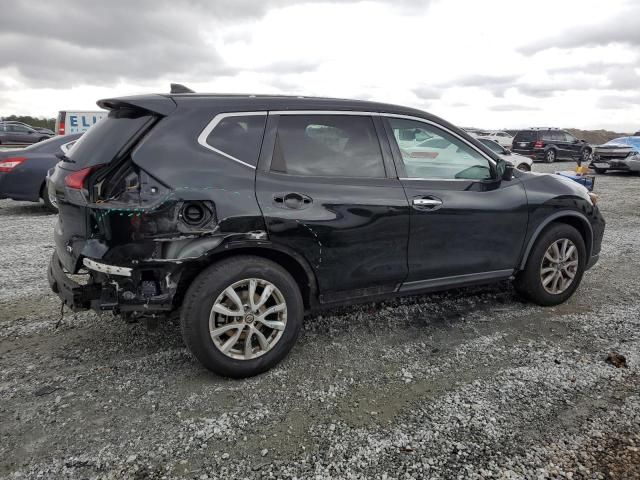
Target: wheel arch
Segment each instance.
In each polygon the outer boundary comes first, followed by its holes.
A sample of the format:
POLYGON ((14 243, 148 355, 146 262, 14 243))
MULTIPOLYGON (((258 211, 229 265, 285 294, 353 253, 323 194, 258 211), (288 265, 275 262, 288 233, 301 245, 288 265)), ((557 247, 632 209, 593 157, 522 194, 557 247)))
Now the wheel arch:
MULTIPOLYGON (((180 283, 183 285, 178 289, 184 293, 195 277, 206 268, 222 260, 237 256, 251 255, 267 259, 281 266, 292 276, 299 288, 303 299, 305 310, 315 307, 318 289, 315 274, 304 258, 297 254, 284 249, 276 248, 271 245, 257 245, 248 243, 244 245, 225 248, 208 256, 207 261, 199 264, 197 268, 190 269, 187 274, 182 276, 180 283)), ((178 302, 182 303, 182 294, 178 302)))
POLYGON ((536 229, 529 240, 519 265, 518 270, 524 269, 531 252, 537 240, 546 228, 555 223, 562 223, 575 227, 584 239, 587 252, 587 259, 590 258, 593 245, 593 233, 591 225, 585 216, 575 211, 560 211, 546 218, 536 229))

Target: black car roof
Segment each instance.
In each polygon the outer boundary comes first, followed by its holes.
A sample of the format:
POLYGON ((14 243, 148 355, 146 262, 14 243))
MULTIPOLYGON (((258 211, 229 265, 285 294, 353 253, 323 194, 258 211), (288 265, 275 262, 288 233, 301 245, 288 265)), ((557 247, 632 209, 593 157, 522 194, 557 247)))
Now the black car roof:
POLYGON ((147 109, 162 115, 168 115, 178 106, 183 105, 207 107, 218 109, 234 109, 231 111, 280 110, 324 110, 376 112, 387 113, 419 117, 434 120, 445 125, 450 124, 436 116, 417 109, 391 104, 370 101, 319 97, 274 95, 181 93, 179 94, 155 94, 121 97, 100 100, 96 103, 102 108, 111 109, 129 105, 147 109))

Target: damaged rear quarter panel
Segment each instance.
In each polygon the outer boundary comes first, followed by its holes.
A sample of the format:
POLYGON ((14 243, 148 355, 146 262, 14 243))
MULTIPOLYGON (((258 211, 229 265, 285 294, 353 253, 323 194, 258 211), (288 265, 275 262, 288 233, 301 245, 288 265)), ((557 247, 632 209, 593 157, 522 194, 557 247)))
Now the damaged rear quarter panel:
POLYGON ((168 117, 162 119, 132 152, 132 162, 144 171, 153 173, 153 177, 167 188, 161 187, 157 198, 149 198, 151 206, 143 208, 115 204, 111 202, 94 206, 93 214, 99 235, 109 246, 104 259, 120 265, 128 261, 181 261, 198 258, 218 246, 228 237, 253 239, 261 237, 260 232, 267 231, 254 192, 255 170, 232 161, 201 146, 197 141, 198 135, 217 113, 209 109, 182 107, 168 117), (202 202, 211 214, 210 220, 196 227, 185 225, 181 218, 182 207, 189 201, 202 202))

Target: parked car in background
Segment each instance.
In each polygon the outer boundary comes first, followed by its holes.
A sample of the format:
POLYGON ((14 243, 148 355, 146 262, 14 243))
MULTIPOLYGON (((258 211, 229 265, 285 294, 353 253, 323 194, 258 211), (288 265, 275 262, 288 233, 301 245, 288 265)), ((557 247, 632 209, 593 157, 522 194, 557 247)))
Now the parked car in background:
POLYGON ((478 138, 479 141, 497 154, 504 160, 512 165, 516 168, 522 171, 532 171, 533 159, 512 152, 503 147, 494 140, 484 137, 482 138, 478 138))
POLYGON ((508 133, 503 131, 493 131, 487 133, 483 135, 479 135, 479 138, 484 138, 495 141, 501 146, 507 149, 511 149, 512 147, 514 137, 508 133))
POLYGON ((469 128, 467 129, 462 129, 465 131, 470 135, 474 137, 479 137, 489 135, 490 132, 473 128, 469 128))
POLYGON ((515 153, 529 157, 537 161, 543 161, 551 164, 557 160, 574 160, 580 163, 589 161, 592 153, 592 148, 587 142, 578 139, 569 133, 563 130, 555 128, 533 128, 519 131, 514 137, 511 150, 515 153))
POLYGON ((64 135, 74 133, 81 133, 86 131, 92 126, 107 116, 108 112, 102 110, 97 111, 59 111, 57 116, 55 129, 58 135, 64 135))
POLYGON ((596 146, 594 150, 593 159, 590 165, 597 173, 605 173, 609 170, 615 170, 628 171, 640 173, 640 135, 616 138, 602 145, 596 146))
POLYGON ((74 134, 65 136, 57 136, 22 149, 9 150, 0 152, 0 198, 7 198, 15 200, 37 202, 42 199, 47 209, 53 212, 57 212, 55 200, 49 197, 45 181, 48 171, 61 159, 57 156, 66 155, 69 149, 82 134, 74 134))
POLYGON ((43 127, 39 127, 30 125, 23 122, 15 121, 11 120, 8 120, 4 121, 0 121, 0 124, 8 124, 21 125, 32 129, 40 133, 46 134, 50 136, 52 136, 56 134, 51 130, 47 128, 43 127))
POLYGON ((22 124, 10 122, 0 122, 0 145, 26 145, 36 143, 51 138, 52 135, 45 133, 39 132, 29 126, 22 124))
POLYGON ((54 234, 56 248, 49 267, 49 283, 66 305, 76 310, 92 308, 136 317, 181 309, 182 334, 188 348, 208 369, 227 376, 244 377, 264 372, 284 358, 296 341, 306 310, 474 284, 514 279, 516 290, 540 305, 557 305, 573 295, 585 271, 597 261, 605 224, 594 198, 583 186, 555 175, 538 175, 517 171, 488 148, 448 122, 420 110, 371 102, 316 98, 250 95, 225 96, 187 93, 116 98, 99 101, 99 106, 112 110, 108 117, 90 130, 55 168, 48 183, 60 210, 54 234), (428 138, 414 156, 399 145, 399 140, 410 142, 419 134, 428 138), (69 275, 82 269, 88 271, 88 283, 78 284, 69 275))

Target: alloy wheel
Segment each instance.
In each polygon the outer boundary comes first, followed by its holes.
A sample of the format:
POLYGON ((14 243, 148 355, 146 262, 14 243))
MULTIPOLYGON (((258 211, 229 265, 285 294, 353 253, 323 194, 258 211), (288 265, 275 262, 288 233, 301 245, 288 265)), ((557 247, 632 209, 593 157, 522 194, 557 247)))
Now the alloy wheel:
POLYGON ((547 163, 553 163, 555 160, 555 151, 553 150, 548 150, 546 155, 546 159, 547 163))
POLYGON ((228 357, 241 360, 250 360, 261 356, 273 349, 280 339, 286 327, 287 317, 287 306, 283 294, 273 283, 262 279, 252 278, 238 281, 225 289, 216 299, 211 310, 209 320, 209 329, 211 338, 216 348, 228 357))
POLYGON ((540 278, 542 285, 546 292, 555 295, 559 295, 566 291, 573 282, 578 270, 579 262, 577 246, 570 239, 562 238, 552 243, 546 251, 542 259, 540 270, 540 278))

